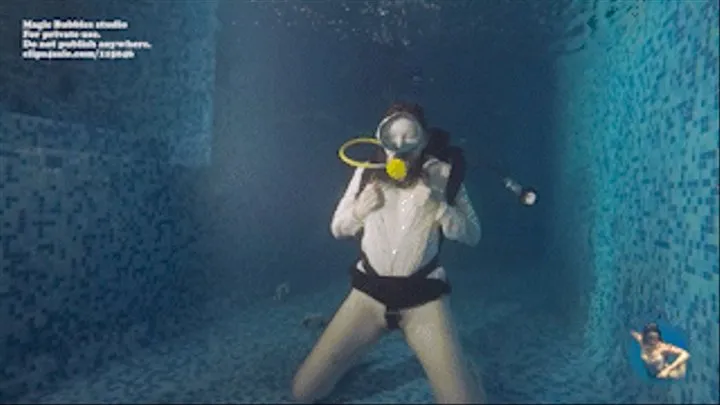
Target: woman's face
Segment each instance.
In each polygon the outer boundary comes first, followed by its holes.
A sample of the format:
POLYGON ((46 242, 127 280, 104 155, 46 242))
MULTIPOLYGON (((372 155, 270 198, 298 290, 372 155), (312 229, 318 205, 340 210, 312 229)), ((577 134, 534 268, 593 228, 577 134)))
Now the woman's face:
POLYGON ((643 341, 643 345, 650 349, 654 348, 660 341, 660 338, 658 333, 654 332, 649 332, 644 336, 643 341))
POLYGON ((413 117, 408 114, 402 114, 398 113, 387 118, 379 125, 377 132, 377 136, 386 152, 389 158, 402 156, 406 158, 412 158, 420 154, 427 141, 427 135, 418 121, 413 117))

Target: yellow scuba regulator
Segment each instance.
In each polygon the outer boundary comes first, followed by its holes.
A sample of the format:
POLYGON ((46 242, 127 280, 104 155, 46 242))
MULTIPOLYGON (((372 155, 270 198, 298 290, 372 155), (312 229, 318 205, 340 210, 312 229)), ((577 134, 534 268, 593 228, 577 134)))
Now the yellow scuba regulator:
POLYGON ((402 159, 392 158, 388 163, 380 162, 371 162, 354 160, 347 156, 346 151, 347 148, 358 144, 370 144, 378 146, 382 146, 382 144, 377 138, 364 137, 352 139, 344 143, 340 148, 338 152, 339 157, 342 161, 350 166, 359 168, 378 169, 385 168, 386 172, 390 178, 398 181, 402 181, 406 178, 408 170, 407 165, 402 159))

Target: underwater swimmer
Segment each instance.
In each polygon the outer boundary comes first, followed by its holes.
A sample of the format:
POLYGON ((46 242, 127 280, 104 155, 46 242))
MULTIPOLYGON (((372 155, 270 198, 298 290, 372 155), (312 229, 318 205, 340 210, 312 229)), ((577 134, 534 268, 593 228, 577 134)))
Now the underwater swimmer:
POLYGON ((641 357, 648 373, 652 377, 660 379, 680 379, 684 377, 686 373, 687 365, 690 355, 687 351, 681 348, 663 341, 661 333, 658 327, 655 323, 649 323, 643 329, 642 333, 635 331, 630 331, 633 338, 640 344, 641 350, 641 357), (675 357, 674 361, 669 362, 668 357, 675 357))
POLYGON ((339 380, 376 341, 388 331, 399 329, 424 368, 438 403, 478 403, 484 400, 481 384, 473 375, 463 354, 451 314, 447 296, 450 291, 444 268, 439 264, 438 256, 442 239, 449 239, 473 246, 480 241, 481 227, 464 186, 460 185, 456 196, 447 202, 445 193, 451 166, 426 152, 429 137, 421 106, 398 103, 391 106, 378 128, 375 136, 382 141, 386 161, 402 167, 402 176, 391 175, 383 169, 357 169, 337 207, 331 223, 331 231, 336 239, 360 237, 361 257, 351 268, 352 288, 310 353, 298 370, 292 383, 292 392, 295 400, 306 403, 321 400, 329 395, 339 380))

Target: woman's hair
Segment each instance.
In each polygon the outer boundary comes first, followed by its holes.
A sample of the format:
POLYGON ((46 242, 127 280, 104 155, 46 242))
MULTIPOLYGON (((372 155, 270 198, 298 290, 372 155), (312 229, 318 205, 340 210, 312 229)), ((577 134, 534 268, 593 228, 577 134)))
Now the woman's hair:
POLYGON ((658 336, 658 340, 662 342, 663 341, 662 336, 662 335, 659 328, 656 323, 649 323, 644 326, 642 333, 642 337, 643 343, 647 343, 648 339, 648 336, 652 333, 656 334, 658 336))
POLYGON ((384 119, 392 115, 400 112, 410 114, 419 122, 423 129, 427 129, 427 125, 423 107, 416 103, 412 103, 400 101, 397 101, 390 106, 386 111, 382 119, 384 119))

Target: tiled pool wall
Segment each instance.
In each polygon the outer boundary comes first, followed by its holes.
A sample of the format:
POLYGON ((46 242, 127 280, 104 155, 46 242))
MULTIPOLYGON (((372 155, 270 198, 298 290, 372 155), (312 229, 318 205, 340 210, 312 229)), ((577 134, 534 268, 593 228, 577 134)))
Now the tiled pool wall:
POLYGON ((554 148, 558 159, 554 197, 559 231, 553 236, 553 247, 568 252, 565 262, 567 272, 583 272, 586 268, 589 313, 586 325, 586 354, 589 358, 606 359, 607 368, 598 372, 598 382, 621 394, 626 381, 628 330, 660 317, 687 333, 691 355, 688 380, 669 387, 668 398, 675 403, 717 402, 719 377, 718 236, 718 2, 708 1, 596 2, 577 1, 569 12, 572 17, 565 40, 558 44, 557 79, 560 87, 557 105, 558 141, 554 148))
POLYGON ((15 26, 18 37, 22 18, 125 18, 130 27, 122 32, 103 32, 107 39, 149 41, 153 49, 138 52, 135 59, 126 61, 21 61, 19 49, 3 48, 4 73, 13 72, 21 76, 5 82, 0 112, 0 346, 0 401, 7 401, 29 392, 38 392, 71 375, 88 372, 109 359, 117 358, 154 338, 167 338, 178 332, 184 318, 202 308, 206 293, 201 255, 194 241, 200 216, 195 210, 203 165, 208 164, 212 120, 215 1, 127 6, 114 1, 95 5, 76 2, 52 3, 39 12, 28 7, 16 7, 3 23, 15 26))

